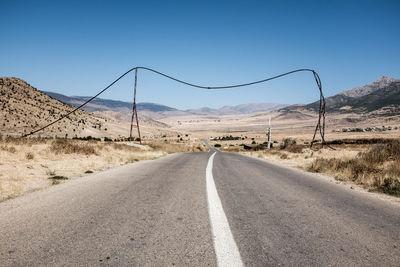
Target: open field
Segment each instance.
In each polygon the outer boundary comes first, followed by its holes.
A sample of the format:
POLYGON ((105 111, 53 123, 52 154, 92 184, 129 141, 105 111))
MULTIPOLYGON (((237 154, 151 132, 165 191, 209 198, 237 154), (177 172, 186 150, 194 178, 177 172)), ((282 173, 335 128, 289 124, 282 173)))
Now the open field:
POLYGON ((169 153, 193 151, 202 151, 206 149, 201 143, 197 142, 176 143, 161 141, 157 141, 145 142, 143 147, 135 147, 129 142, 114 142, 88 141, 65 139, 40 139, 36 138, 28 139, 13 139, 10 138, 0 141, 0 201, 20 195, 28 191, 37 190, 60 182, 64 180, 80 176, 85 174, 104 170, 116 166, 143 160, 148 160, 160 157, 169 153))

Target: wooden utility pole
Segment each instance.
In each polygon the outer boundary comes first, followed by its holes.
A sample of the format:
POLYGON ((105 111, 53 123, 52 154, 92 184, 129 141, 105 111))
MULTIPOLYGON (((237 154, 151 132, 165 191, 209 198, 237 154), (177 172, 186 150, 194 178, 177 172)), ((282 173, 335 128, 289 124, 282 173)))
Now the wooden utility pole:
POLYGON ((268 142, 267 149, 270 149, 271 145, 271 118, 269 115, 269 121, 268 134, 267 132, 268 138, 268 142))

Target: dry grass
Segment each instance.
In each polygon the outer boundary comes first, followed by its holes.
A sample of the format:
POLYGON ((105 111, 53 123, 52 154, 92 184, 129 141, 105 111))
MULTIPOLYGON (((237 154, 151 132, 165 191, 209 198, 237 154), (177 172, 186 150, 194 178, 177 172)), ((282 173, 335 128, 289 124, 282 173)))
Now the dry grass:
POLYGON ((153 142, 148 144, 151 147, 156 150, 159 150, 167 152, 166 153, 187 152, 202 152, 207 151, 207 150, 203 144, 198 142, 192 143, 177 143, 157 142, 153 142))
POLYGON ((99 171, 116 166, 139 161, 153 159, 160 157, 169 153, 195 151, 206 151, 205 147, 199 143, 181 143, 177 144, 161 142, 148 142, 145 144, 146 150, 131 146, 126 143, 75 140, 67 139, 48 139, 30 138, 20 139, 8 138, 4 140, 0 140, 0 201, 20 195, 25 192, 39 189, 61 182, 65 179, 82 175, 88 173, 99 171), (58 177, 63 177, 63 179, 58 179, 58 177))
POLYGON ((315 159, 313 163, 308 166, 307 171, 326 173, 333 175, 340 180, 353 182, 357 184, 363 185, 373 190, 377 190, 389 194, 400 196, 400 140, 394 140, 393 142, 382 145, 376 145, 369 149, 367 152, 359 153, 357 157, 349 159, 331 158, 332 159, 319 158, 315 159))
POLYGON ((328 174, 341 181, 353 183, 364 187, 372 191, 377 191, 397 196, 400 196, 400 140, 396 139, 379 139, 377 143, 372 139, 355 139, 350 142, 336 142, 334 151, 327 148, 319 149, 318 144, 312 151, 308 145, 297 144, 291 140, 282 140, 281 145, 270 150, 246 151, 240 146, 229 146, 222 150, 232 152, 237 152, 260 158, 271 160, 280 163, 312 172, 328 174))
POLYGON ((59 154, 71 154, 92 155, 99 155, 95 148, 99 145, 95 142, 81 142, 73 140, 63 139, 57 139, 53 141, 52 141, 50 146, 50 150, 54 152, 52 153, 59 154))

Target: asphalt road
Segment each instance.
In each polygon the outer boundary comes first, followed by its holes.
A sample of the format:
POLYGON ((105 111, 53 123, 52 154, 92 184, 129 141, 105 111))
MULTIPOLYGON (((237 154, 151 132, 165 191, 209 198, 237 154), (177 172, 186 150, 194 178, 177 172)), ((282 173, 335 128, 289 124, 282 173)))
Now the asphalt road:
POLYGON ((71 181, 0 203, 0 266, 216 266, 218 262, 224 266, 224 251, 241 262, 225 262, 226 265, 271 266, 400 266, 400 206, 393 203, 379 199, 369 194, 355 191, 321 178, 259 160, 235 154, 217 152, 210 161, 211 153, 186 153, 170 155, 161 159, 131 164, 71 181), (224 247, 219 248, 218 237, 228 240, 224 247), (212 169, 206 183, 206 169, 211 162, 212 169), (210 187, 214 184, 218 193, 214 196, 210 187), (215 217, 209 206, 216 204, 215 217), (237 247, 239 255, 232 252, 237 247), (218 211, 218 203, 223 205, 218 211))

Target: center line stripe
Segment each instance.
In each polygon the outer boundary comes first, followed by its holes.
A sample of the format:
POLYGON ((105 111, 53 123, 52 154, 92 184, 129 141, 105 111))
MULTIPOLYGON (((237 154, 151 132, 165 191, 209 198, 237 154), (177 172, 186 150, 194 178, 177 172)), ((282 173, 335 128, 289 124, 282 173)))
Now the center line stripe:
POLYGON ((231 267, 244 266, 238 249, 229 226, 229 224, 223 209, 222 204, 217 191, 212 173, 213 162, 216 152, 215 152, 210 156, 206 170, 206 179, 207 195, 209 216, 212 230, 214 247, 217 259, 217 263, 219 267, 227 266, 231 267))

